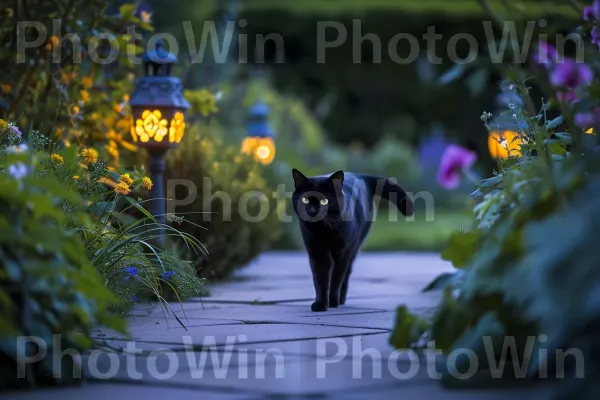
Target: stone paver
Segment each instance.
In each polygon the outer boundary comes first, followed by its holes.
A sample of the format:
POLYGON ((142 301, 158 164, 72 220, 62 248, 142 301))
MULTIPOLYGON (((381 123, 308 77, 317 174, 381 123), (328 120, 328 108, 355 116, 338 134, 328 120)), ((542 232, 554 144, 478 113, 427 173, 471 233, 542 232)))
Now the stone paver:
MULTIPOLYGON (((236 275, 230 282, 213 285, 213 296, 172 305, 172 310, 187 327, 181 327, 172 315, 153 305, 139 305, 130 321, 130 339, 120 337, 110 332, 98 332, 97 336, 113 347, 111 355, 105 348, 83 356, 83 375, 102 382, 71 389, 44 390, 44 399, 130 399, 135 396, 157 398, 250 399, 293 396, 344 399, 363 399, 374 395, 381 399, 419 399, 423 398, 496 400, 510 396, 518 399, 532 397, 532 389, 519 389, 508 392, 488 391, 449 392, 443 389, 429 369, 437 370, 446 360, 440 357, 432 361, 421 353, 396 352, 388 343, 397 307, 404 304, 415 313, 431 313, 439 300, 439 293, 421 293, 422 288, 441 273, 452 269, 435 254, 361 254, 357 259, 351 280, 347 305, 321 313, 310 312, 313 295, 312 281, 306 255, 299 253, 266 253, 236 275)), ((26 400, 38 398, 41 394, 35 390, 8 398, 26 400)))
POLYGON ((260 399, 261 397, 243 393, 236 392, 232 390, 220 392, 210 391, 200 391, 195 388, 175 387, 166 387, 138 384, 93 383, 81 385, 80 387, 45 390, 42 396, 37 392, 17 393, 13 393, 6 397, 0 395, 0 399, 15 400, 27 400, 37 398, 45 400, 76 400, 89 399, 134 400, 137 398, 145 398, 149 400, 156 399, 195 400, 201 399, 222 400, 249 400, 260 399), (41 397, 33 397, 37 395, 41 397))

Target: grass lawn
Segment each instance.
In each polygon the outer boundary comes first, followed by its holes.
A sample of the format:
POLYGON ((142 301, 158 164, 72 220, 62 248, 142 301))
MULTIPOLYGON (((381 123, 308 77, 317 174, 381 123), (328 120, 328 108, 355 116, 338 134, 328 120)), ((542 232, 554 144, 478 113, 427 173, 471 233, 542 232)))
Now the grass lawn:
POLYGON ((439 251, 443 250, 450 235, 461 227, 468 228, 472 220, 472 216, 464 211, 436 211, 429 222, 424 215, 415 216, 414 221, 407 221, 400 218, 396 221, 388 221, 388 213, 384 211, 380 212, 363 247, 363 251, 439 251))

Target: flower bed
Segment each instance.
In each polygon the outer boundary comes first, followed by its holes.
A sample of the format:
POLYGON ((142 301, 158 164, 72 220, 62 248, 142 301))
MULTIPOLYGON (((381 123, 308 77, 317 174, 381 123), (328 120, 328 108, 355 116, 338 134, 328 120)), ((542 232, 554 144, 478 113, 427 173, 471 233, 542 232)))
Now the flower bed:
MULTIPOLYGON (((597 131, 600 127, 597 60, 599 59, 596 36, 600 14, 600 1, 595 1, 592 8, 586 8, 584 25, 578 30, 589 42, 586 63, 577 63, 572 59, 561 60, 555 47, 541 42, 531 72, 515 66, 506 70, 507 81, 504 85, 515 100, 509 104, 508 115, 514 122, 512 129, 520 146, 505 159, 499 159, 498 171, 492 177, 476 181, 474 193, 473 228, 455 233, 441 256, 453 264, 455 271, 438 277, 424 291, 439 290, 444 295, 431 321, 410 314, 405 307, 399 307, 397 323, 390 342, 398 348, 410 347, 425 334, 446 356, 458 351, 470 351, 479 361, 479 373, 471 379, 457 379, 458 371, 464 372, 470 365, 464 358, 448 364, 443 373, 442 382, 450 387, 481 385, 483 376, 487 383, 496 384, 498 376, 540 380, 559 378, 560 386, 552 393, 558 398, 587 398, 598 390, 598 353, 600 342, 596 333, 600 323, 600 262, 596 255, 595 237, 600 232, 600 162, 597 131), (540 110, 535 110, 530 88, 534 84, 549 89, 548 101, 542 99, 540 110), (502 371, 497 369, 501 359, 504 363, 502 371)), ((475 155, 459 147, 451 147, 445 154, 439 181, 451 189, 462 176, 474 179, 471 170, 475 155)), ((481 119, 488 126, 493 115, 485 111, 481 119)))

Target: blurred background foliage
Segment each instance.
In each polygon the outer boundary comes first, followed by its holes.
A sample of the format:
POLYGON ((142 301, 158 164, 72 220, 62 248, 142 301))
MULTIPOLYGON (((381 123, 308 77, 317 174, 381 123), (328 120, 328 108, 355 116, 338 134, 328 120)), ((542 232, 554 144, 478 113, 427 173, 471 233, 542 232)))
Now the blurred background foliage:
MULTIPOLYGON (((389 219, 387 207, 383 208, 364 250, 441 250, 452 232, 469 223, 471 201, 467 197, 468 185, 451 194, 442 191, 435 179, 442 151, 448 143, 457 143, 478 152, 482 175, 491 174, 496 165, 488 150, 488 133, 478 120, 483 110, 494 111, 498 105, 497 83, 502 76, 485 53, 487 38, 482 22, 488 19, 479 0, 462 0, 449 3, 438 0, 410 1, 374 0, 281 2, 268 0, 179 0, 174 8, 171 0, 110 1, 93 0, 87 3, 75 1, 70 8, 52 9, 51 2, 42 2, 31 17, 50 23, 53 17, 62 17, 63 33, 78 32, 85 43, 94 34, 107 33, 122 46, 141 50, 151 33, 169 33, 177 39, 179 62, 173 74, 182 77, 192 108, 187 118, 194 134, 224 148, 238 148, 246 133, 247 109, 258 100, 270 105, 270 121, 276 136, 276 155, 274 163, 261 169, 262 186, 273 192, 281 182, 291 189, 291 167, 295 167, 308 174, 319 174, 341 169, 394 177, 413 194, 428 194, 433 201, 433 214, 423 207, 411 221, 389 219), (448 58, 447 42, 456 33, 469 33, 476 39, 482 53, 471 66, 456 65, 448 58), (326 63, 317 62, 317 22, 332 20, 344 26, 348 36, 344 44, 327 50, 326 63), (420 51, 415 63, 397 64, 387 54, 388 40, 401 31, 419 38, 420 51), (284 61, 279 63, 275 41, 266 41, 264 54, 254 52, 258 35, 275 34, 282 36, 284 61), (431 25, 442 38, 436 41, 436 63, 427 62, 427 43, 421 39, 431 25), (374 44, 367 38, 357 45, 359 36, 372 33, 381 40, 381 61, 374 60, 374 44), (126 28, 133 26, 144 36, 141 42, 127 33, 126 28), (353 54, 361 51, 362 63, 353 63, 353 54), (226 28, 228 22, 237 28, 229 38, 226 28), (211 39, 215 41, 222 53, 213 53, 211 39), (223 37, 231 40, 229 47, 223 48, 223 37), (360 31, 352 24, 360 18, 360 31), (199 50, 202 58, 192 59, 199 50), (239 60, 246 53, 247 61, 239 60)), ((75 65, 69 61, 67 45, 61 45, 66 58, 58 65, 45 62, 56 43, 51 37, 46 45, 26 53, 33 70, 13 68, 1 78, 0 110, 7 119, 16 119, 20 127, 35 126, 66 146, 95 145, 112 168, 131 169, 145 164, 145 154, 130 141, 128 99, 137 71, 126 58, 104 66, 91 63, 83 53, 84 63, 75 65)), ((490 8, 508 5, 518 15, 547 20, 547 28, 536 24, 534 33, 566 32, 578 15, 569 5, 534 1, 489 1, 490 8)), ((267 221, 247 229, 266 233, 262 244, 254 249, 300 249, 296 223, 282 223, 275 231, 267 221)), ((189 162, 200 168, 192 173, 214 174, 208 167, 223 158, 187 150, 177 154, 187 169, 189 162)), ((12 65, 15 52, 10 29, 3 29, 2 66, 12 65)), ((2 20, 3 28, 10 27, 11 19, 23 18, 26 10, 19 8, 2 20)), ((398 43, 398 55, 405 58, 410 52, 407 40, 398 43)), ((466 41, 458 41, 457 56, 466 57, 469 51, 466 41)), ((240 258, 237 267, 258 254, 254 251, 240 258)), ((234 225, 229 225, 230 232, 243 232, 234 225)), ((238 184, 248 184, 245 176, 238 184)))
MULTIPOLYGON (((264 0, 241 1, 234 0, 180 1, 178 8, 168 7, 167 0, 151 0, 146 3, 160 13, 153 13, 153 23, 158 31, 168 32, 186 47, 180 46, 180 71, 189 94, 205 90, 216 95, 219 112, 212 117, 212 131, 231 143, 241 143, 245 134, 245 117, 249 106, 259 100, 270 105, 272 126, 276 136, 277 154, 268 177, 273 188, 279 183, 292 184, 290 171, 293 166, 308 174, 319 174, 339 169, 377 174, 396 178, 413 193, 429 192, 434 200, 433 218, 420 211, 413 221, 396 221, 387 217, 387 207, 380 214, 364 250, 441 250, 452 232, 468 224, 471 212, 466 187, 454 193, 443 192, 435 180, 443 148, 449 143, 458 143, 479 153, 482 174, 490 174, 496 165, 488 150, 488 133, 478 119, 484 109, 494 111, 499 106, 497 84, 502 76, 485 54, 470 66, 454 65, 446 50, 449 38, 458 33, 468 33, 475 37, 483 54, 488 40, 482 21, 488 19, 478 1, 441 2, 437 1, 305 1, 283 6, 281 2, 264 0), (346 29, 348 37, 343 45, 327 50, 326 63, 317 62, 317 22, 331 20, 332 16, 346 29), (419 39, 420 51, 417 61, 403 65, 393 62, 387 54, 387 45, 391 37, 400 32, 412 34, 419 39), (353 54, 358 51, 352 35, 360 35, 352 22, 360 17, 362 35, 372 33, 381 39, 382 56, 380 62, 373 61, 373 43, 366 39, 359 46, 363 63, 353 63, 353 54), (283 37, 284 62, 279 63, 276 42, 266 41, 263 61, 253 50, 258 44, 256 36, 273 34, 283 37), (432 25, 443 38, 436 41, 437 64, 427 62, 427 43, 421 39, 432 25), (222 47, 226 24, 241 20, 246 22, 245 26, 236 25, 228 48, 222 47), (196 52, 204 39, 206 46, 201 63, 191 63, 190 51, 196 52), (215 21, 214 32, 220 54, 211 51, 210 21, 215 21), (248 62, 238 62, 245 53, 248 62), (180 21, 189 21, 187 30, 180 21)), ((521 15, 548 21, 546 30, 536 25, 536 33, 565 32, 577 15, 571 7, 533 1, 511 2, 521 15)), ((300 249, 296 224, 284 224, 283 235, 269 247, 280 249, 300 249)), ((397 54, 405 58, 410 52, 406 41, 400 41, 397 54)), ((466 41, 458 42, 457 56, 468 56, 466 41)), ((491 8, 506 2, 489 2, 491 8)), ((194 114, 203 115, 197 107, 194 114)))

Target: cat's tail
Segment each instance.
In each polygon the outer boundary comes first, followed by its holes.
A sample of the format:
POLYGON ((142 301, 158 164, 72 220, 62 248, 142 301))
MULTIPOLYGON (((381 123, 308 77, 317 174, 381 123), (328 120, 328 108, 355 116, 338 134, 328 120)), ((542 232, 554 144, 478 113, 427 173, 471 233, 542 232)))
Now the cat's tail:
POLYGON ((414 201, 407 193, 403 187, 396 183, 393 179, 389 179, 377 176, 369 175, 360 175, 373 196, 378 196, 394 204, 404 216, 410 216, 414 214, 414 201))

